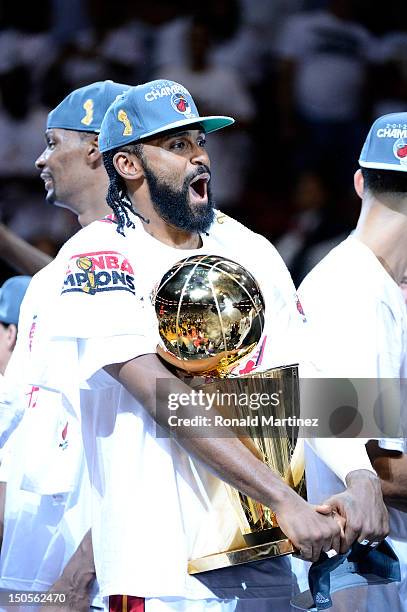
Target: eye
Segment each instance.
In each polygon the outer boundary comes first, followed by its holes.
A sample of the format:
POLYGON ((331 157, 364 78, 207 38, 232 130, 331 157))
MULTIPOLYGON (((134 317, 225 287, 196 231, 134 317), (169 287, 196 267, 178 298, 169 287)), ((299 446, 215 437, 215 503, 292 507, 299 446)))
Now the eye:
POLYGON ((183 150, 185 147, 186 146, 185 141, 181 140, 177 140, 172 143, 171 142, 170 149, 177 150, 183 150))
POLYGON ((53 149, 55 147, 56 143, 54 141, 50 140, 48 140, 47 143, 47 148, 49 149, 53 149))
POLYGON ((205 148, 207 143, 206 144, 206 139, 202 138, 197 141, 198 146, 203 147, 201 148, 205 148))

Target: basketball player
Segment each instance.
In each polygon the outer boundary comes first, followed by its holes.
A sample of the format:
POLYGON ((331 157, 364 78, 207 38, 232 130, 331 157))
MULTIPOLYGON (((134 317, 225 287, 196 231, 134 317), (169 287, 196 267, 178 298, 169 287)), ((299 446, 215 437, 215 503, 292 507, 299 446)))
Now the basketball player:
MULTIPOLYGON (((37 369, 36 384, 59 389, 74 406, 78 401, 77 387, 83 385, 88 391, 90 400, 81 397, 81 419, 94 493, 94 515, 92 530, 96 570, 103 595, 109 596, 110 609, 147 610, 183 610, 234 609, 235 601, 218 602, 208 588, 186 574, 187 561, 202 523, 209 519, 211 509, 204 491, 211 476, 199 466, 201 462, 229 483, 275 510, 282 528, 300 550, 303 557, 315 561, 322 550, 339 549, 339 529, 333 518, 316 513, 237 439, 190 438, 184 429, 178 442, 156 436, 155 406, 165 408, 167 396, 156 381, 170 379, 174 393, 190 391, 156 358, 157 330, 150 298, 155 285, 172 264, 188 256, 207 253, 234 259, 254 274, 264 294, 268 316, 265 334, 267 341, 262 366, 267 368, 299 360, 303 319, 297 308, 294 287, 287 271, 273 247, 267 241, 213 208, 210 186, 210 162, 205 148, 206 134, 234 122, 229 117, 200 117, 188 90, 176 83, 161 79, 130 89, 110 106, 102 125, 99 144, 110 181, 107 200, 114 212, 115 220, 90 224, 69 241, 59 261, 60 282, 52 303, 52 317, 49 324, 54 340, 48 348, 49 366, 37 369), (89 258, 95 275, 95 291, 90 295, 88 278, 76 272, 89 258), (63 376, 55 361, 56 356, 65 363, 63 376), (124 273, 115 275, 113 268, 124 273)), ((188 416, 188 407, 179 407, 178 416, 188 416)), ((379 508, 379 533, 384 517, 379 508)))
MULTIPOLYGON (((89 609, 89 592, 95 577, 90 532, 89 486, 79 430, 74 417, 65 411, 60 398, 31 384, 30 375, 33 361, 44 358, 49 312, 49 293, 56 282, 54 261, 34 276, 21 310, 20 335, 10 367, 10 375, 16 383, 27 385, 27 406, 23 420, 9 441, 1 477, 7 484, 7 498, 5 510, 5 528, 0 561, 0 584, 2 589, 23 590, 46 590, 56 581, 54 588, 67 594, 71 607, 78 611, 89 609), (35 452, 31 452, 34 441, 37 445, 35 452)), ((98 134, 107 106, 128 87, 105 80, 73 91, 48 115, 46 135, 47 146, 36 162, 47 191, 47 200, 52 203, 58 202, 76 213, 81 224, 85 225, 98 218, 104 217, 109 211, 104 199, 108 181, 98 146, 98 134)), ((18 249, 18 257, 24 265, 26 250, 18 249)))
MULTIPOLYGON (((407 374, 407 312, 399 286, 407 266, 407 190, 406 135, 407 113, 396 113, 381 117, 374 122, 362 150, 354 180, 355 189, 362 201, 362 210, 355 232, 325 257, 304 280, 299 291, 313 334, 313 344, 319 357, 322 369, 333 378, 397 379, 405 382, 407 374)), ((308 457, 307 480, 310 499, 316 503, 325 501, 331 494, 343 491, 336 499, 341 505, 341 513, 346 516, 348 536, 352 540, 361 520, 349 493, 353 489, 358 489, 358 483, 349 482, 346 475, 366 467, 367 451, 363 440, 322 439, 313 441, 307 452, 308 457)), ((396 509, 406 498, 407 488, 404 476, 405 464, 406 440, 401 438, 369 443, 369 451, 382 479, 383 491, 389 504, 390 532, 394 546, 399 556, 404 577, 400 593, 400 609, 406 610, 405 583, 407 555, 407 513, 396 509)), ((393 608, 386 599, 390 589, 371 587, 368 591, 367 599, 360 603, 360 610, 393 608)), ((370 534, 363 538, 364 546, 377 546, 377 540, 370 534)), ((407 418, 406 406, 401 395, 399 403, 404 426, 407 418)))

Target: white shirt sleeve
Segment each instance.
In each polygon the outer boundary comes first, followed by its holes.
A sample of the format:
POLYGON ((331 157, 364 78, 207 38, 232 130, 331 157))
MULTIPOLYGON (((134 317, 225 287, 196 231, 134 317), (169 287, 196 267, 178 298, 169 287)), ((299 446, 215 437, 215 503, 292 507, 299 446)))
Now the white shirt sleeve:
POLYGON ((372 466, 366 450, 366 439, 357 438, 351 439, 323 438, 307 439, 307 442, 319 457, 336 475, 343 483, 346 487, 346 476, 351 472, 359 470, 367 470, 375 474, 376 473, 372 466))
MULTIPOLYGON (((56 286, 48 324, 49 341, 46 346, 47 359, 37 358, 33 353, 31 361, 34 365, 29 375, 33 383, 68 394, 67 389, 76 387, 87 388, 87 380, 104 366, 114 363, 120 363, 147 353, 155 353, 158 340, 158 332, 153 308, 140 289, 140 280, 137 274, 139 262, 134 262, 134 254, 129 252, 129 241, 118 235, 114 226, 100 222, 95 222, 77 233, 63 248, 55 261, 56 286)), ((111 384, 117 384, 112 378, 104 377, 111 384)))
MULTIPOLYGON (((319 275, 314 271, 306 278, 299 290, 300 297, 304 304, 305 312, 310 324, 311 339, 307 347, 319 371, 318 377, 329 378, 350 378, 373 379, 385 375, 390 376, 388 366, 385 373, 379 371, 380 353, 380 336, 383 328, 388 331, 390 327, 385 324, 382 311, 378 312, 378 304, 368 296, 364 301, 359 299, 360 291, 351 285, 352 276, 347 282, 346 290, 343 289, 341 271, 335 259, 331 259, 331 265, 319 266, 319 275), (336 276, 342 281, 335 284, 336 276)), ((333 438, 308 439, 308 443, 323 462, 345 483, 346 477, 350 472, 363 469, 376 473, 371 465, 365 446, 367 439, 357 438, 333 438)))

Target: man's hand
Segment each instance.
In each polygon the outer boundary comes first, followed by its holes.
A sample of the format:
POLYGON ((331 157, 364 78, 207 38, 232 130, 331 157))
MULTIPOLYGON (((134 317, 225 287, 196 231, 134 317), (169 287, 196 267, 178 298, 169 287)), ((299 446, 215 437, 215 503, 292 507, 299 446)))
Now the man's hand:
POLYGON ((340 553, 346 553, 356 539, 360 542, 367 541, 371 544, 382 541, 388 534, 389 530, 388 514, 384 503, 379 479, 374 473, 367 470, 358 470, 348 474, 346 478, 347 489, 342 493, 333 496, 316 508, 320 513, 329 514, 333 511, 345 519, 344 533, 341 538, 340 553))
POLYGON ((317 561, 322 551, 327 552, 332 549, 339 553, 340 546, 341 530, 340 525, 331 512, 322 514, 317 512, 314 507, 292 492, 292 494, 287 494, 284 499, 278 506, 273 508, 276 513, 279 525, 281 529, 299 551, 298 556, 305 560, 312 561, 317 561))

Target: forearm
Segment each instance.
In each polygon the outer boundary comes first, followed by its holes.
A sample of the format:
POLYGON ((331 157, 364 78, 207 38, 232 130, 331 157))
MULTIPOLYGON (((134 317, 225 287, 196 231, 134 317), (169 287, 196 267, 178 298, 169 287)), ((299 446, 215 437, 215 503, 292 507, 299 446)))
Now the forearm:
MULTIPOLYGON (((276 473, 269 468, 249 450, 250 442, 240 440, 229 428, 216 428, 217 433, 211 432, 213 437, 191 437, 191 428, 179 426, 177 430, 177 441, 188 453, 193 455, 217 476, 249 496, 266 505, 276 509, 284 497, 293 494, 291 490, 276 473)), ((155 379, 171 378, 171 393, 189 394, 192 390, 181 381, 171 374, 155 355, 147 355, 118 366, 109 366, 105 369, 121 382, 126 389, 135 397, 161 426, 168 429, 168 395, 162 390, 164 385, 155 385, 152 379, 152 371, 154 367, 155 379), (137 362, 138 377, 134 376, 134 362, 137 362)), ((176 413, 179 418, 190 418, 192 408, 194 415, 208 417, 208 412, 203 408, 192 404, 188 406, 179 406, 176 413)), ((212 417, 216 414, 213 407, 210 413, 212 417)))
MULTIPOLYGON (((281 529, 301 553, 302 558, 314 561, 318 559, 322 550, 339 550, 340 529, 333 517, 320 514, 291 489, 283 480, 259 459, 253 451, 247 436, 241 439, 226 427, 215 435, 214 431, 205 433, 206 437, 192 437, 190 428, 180 426, 176 441, 189 453, 196 457, 220 478, 251 498, 274 510, 281 529)), ((179 401, 177 415, 179 419, 195 416, 209 417, 205 403, 209 398, 204 395, 199 407, 193 400, 193 391, 167 369, 155 354, 147 354, 123 363, 105 366, 106 371, 120 382, 161 427, 169 429, 169 403, 168 386, 157 382, 164 379, 171 383, 171 394, 183 394, 186 403, 179 401)), ((216 410, 211 407, 211 414, 214 418, 216 410)))
POLYGON ((24 274, 33 275, 51 262, 52 258, 13 233, 13 232, 3 225, 0 225, 0 257, 19 272, 24 274))

